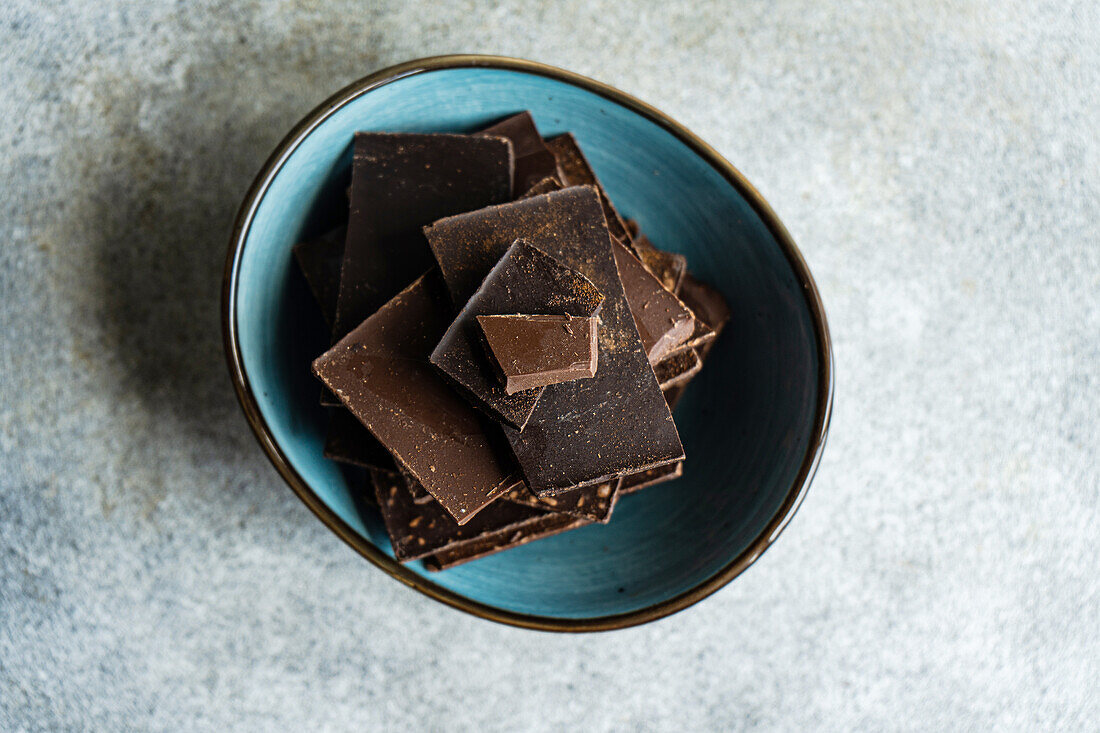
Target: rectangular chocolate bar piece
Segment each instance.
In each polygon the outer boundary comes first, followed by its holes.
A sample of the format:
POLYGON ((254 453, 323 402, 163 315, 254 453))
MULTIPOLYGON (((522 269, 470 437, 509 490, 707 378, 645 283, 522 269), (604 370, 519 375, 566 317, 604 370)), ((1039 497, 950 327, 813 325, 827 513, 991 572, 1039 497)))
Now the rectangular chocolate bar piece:
POLYGON ((629 244, 631 237, 622 218, 613 205, 571 132, 547 140, 547 146, 555 156, 562 175, 562 182, 568 186, 590 185, 595 187, 599 194, 609 230, 612 235, 629 244))
POLYGON ((465 524, 459 525, 436 501, 416 503, 400 475, 393 473, 375 470, 370 471, 377 500, 396 559, 402 562, 418 559, 448 548, 456 548, 464 544, 502 532, 514 532, 546 516, 546 510, 504 501, 495 502, 465 524))
POLYGON ((511 199, 513 158, 511 141, 497 137, 463 135, 359 132, 355 136, 349 219, 332 341, 340 339, 432 265, 432 257, 420 228, 442 217, 507 201, 511 199))
POLYGON ((682 344, 691 336, 695 326, 693 313, 655 277, 645 267, 620 241, 613 239, 613 249, 615 260, 632 316, 651 364, 656 364, 682 344))
POLYGON ((425 273, 313 362, 313 371, 388 450, 460 524, 465 523, 514 483, 505 462, 498 457, 479 414, 451 389, 428 362, 428 355, 451 319, 446 293, 435 272, 425 273))
POLYGON ((482 278, 515 240, 520 238, 589 278, 604 296, 599 329, 599 368, 595 377, 547 387, 523 431, 505 426, 503 431, 530 489, 540 496, 553 495, 583 485, 596 483, 684 458, 683 449, 668 407, 651 368, 633 322, 611 250, 611 242, 596 189, 583 185, 441 220, 424 230, 455 302, 464 303, 477 288, 482 278))
POLYGON ((597 346, 598 324, 596 317, 582 317, 567 315, 482 315, 476 316, 491 359, 508 395, 576 379, 594 377, 598 366, 598 350, 597 346))
POLYGON ((604 298, 588 278, 519 239, 515 242, 492 268, 449 327, 432 353, 430 360, 479 407, 492 416, 522 430, 540 398, 543 390, 532 390, 511 394, 494 373, 492 361, 483 344, 477 320, 479 316, 506 313, 542 313, 588 317, 597 313, 604 298))
POLYGON ((535 184, 549 177, 559 177, 556 159, 543 140, 529 112, 525 111, 509 117, 477 133, 477 135, 502 137, 512 141, 515 161, 514 165, 513 198, 517 198, 526 192, 535 184))
POLYGON ((514 529, 507 529, 486 535, 470 542, 442 550, 424 560, 428 570, 437 571, 448 569, 472 560, 478 559, 537 540, 580 528, 591 523, 587 520, 564 514, 550 513, 514 529))
POLYGON ((309 287, 319 306, 326 323, 331 328, 335 313, 340 281, 340 273, 347 227, 343 225, 315 238, 298 243, 293 247, 292 251, 309 287))

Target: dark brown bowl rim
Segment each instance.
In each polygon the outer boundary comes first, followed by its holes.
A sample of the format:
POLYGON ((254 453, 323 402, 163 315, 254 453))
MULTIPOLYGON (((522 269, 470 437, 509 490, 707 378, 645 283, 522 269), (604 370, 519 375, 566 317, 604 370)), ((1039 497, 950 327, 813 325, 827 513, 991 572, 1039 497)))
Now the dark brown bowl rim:
POLYGON ((589 632, 624 628, 651 622, 691 606, 721 588, 750 566, 776 539, 799 508, 816 471, 826 441, 832 406, 833 388, 832 347, 823 304, 803 256, 768 203, 737 169, 697 136, 655 108, 609 85, 545 64, 516 58, 480 55, 446 55, 413 60, 380 70, 347 86, 316 107, 279 143, 248 189, 234 223, 224 272, 222 314, 223 339, 230 374, 240 405, 263 450, 296 495, 330 529, 364 557, 396 579, 438 601, 481 618, 524 628, 561 632, 589 632), (417 574, 389 557, 337 516, 302 479, 276 443, 256 403, 243 364, 238 341, 235 298, 239 265, 247 234, 260 200, 287 158, 322 121, 351 100, 391 82, 415 74, 451 68, 496 68, 544 76, 586 89, 631 110, 667 130, 714 167, 748 201, 780 245, 803 287, 803 292, 814 323, 819 357, 818 396, 813 431, 800 469, 777 513, 747 548, 713 576, 672 598, 626 613, 586 618, 558 618, 512 612, 478 602, 449 590, 417 574))

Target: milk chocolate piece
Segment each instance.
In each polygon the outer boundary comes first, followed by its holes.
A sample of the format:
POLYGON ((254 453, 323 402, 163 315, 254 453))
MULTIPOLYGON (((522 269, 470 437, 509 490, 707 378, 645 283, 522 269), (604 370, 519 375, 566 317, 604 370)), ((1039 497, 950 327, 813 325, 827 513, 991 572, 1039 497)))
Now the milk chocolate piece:
POLYGON ((393 458, 371 433, 349 412, 342 406, 330 410, 330 420, 323 453, 325 457, 341 462, 364 467, 394 470, 393 458))
POLYGON ((478 413, 450 388, 428 362, 429 352, 450 321, 445 290, 434 272, 428 272, 412 283, 313 363, 313 371, 388 450, 461 525, 515 483, 506 466, 497 455, 478 413))
POLYGON ((432 265, 432 256, 424 241, 420 228, 442 217, 506 201, 511 199, 513 158, 511 141, 499 137, 441 134, 382 133, 359 132, 355 136, 349 219, 332 341, 339 340, 432 265))
POLYGON ((694 329, 694 317, 689 309, 654 277, 634 255, 619 241, 613 239, 613 249, 616 263, 632 316, 651 364, 656 364, 690 337, 694 329))
POLYGON ((594 317, 586 317, 547 315, 478 315, 477 320, 486 341, 491 360, 505 385, 505 392, 510 395, 520 391, 595 376, 598 364, 597 334, 599 321, 594 317))
POLYGON ((292 251, 309 287, 319 306, 326 323, 331 328, 334 317, 339 288, 341 265, 347 226, 343 225, 315 238, 298 243, 293 247, 292 251))
POLYGON ((599 368, 595 377, 547 387, 523 431, 504 426, 503 431, 530 489, 542 497, 679 460, 684 454, 672 417, 640 342, 617 271, 598 194, 593 187, 574 187, 445 219, 425 230, 454 301, 464 303, 493 265, 517 238, 523 238, 555 259, 587 276, 604 296, 599 329, 599 368))
POLYGON ((431 361, 479 407, 490 415, 522 430, 543 393, 540 389, 520 393, 509 392, 494 373, 492 361, 482 342, 477 316, 507 313, 543 313, 589 317, 598 312, 603 298, 596 286, 586 277, 522 241, 516 241, 491 270, 447 330, 431 355, 431 361))
POLYGON ((472 560, 478 559, 540 539, 583 527, 591 523, 587 520, 565 514, 551 513, 526 523, 522 526, 486 534, 472 541, 442 550, 424 560, 428 570, 437 571, 448 569, 472 560))
POLYGON ((677 294, 686 269, 686 259, 683 255, 667 252, 656 248, 645 234, 640 231, 636 222, 632 220, 626 220, 626 226, 632 237, 633 251, 652 274, 673 294, 677 294))
POLYGON ((618 491, 619 495, 627 495, 648 487, 680 477, 683 473, 683 460, 668 465, 625 476, 619 480, 618 491))
POLYGON ((654 371, 662 390, 681 384, 685 384, 702 369, 702 361, 697 351, 693 349, 688 349, 671 355, 655 365, 654 371))
POLYGON ((503 137, 511 141, 514 152, 513 198, 517 198, 532 186, 548 177, 559 176, 556 159, 541 137, 529 112, 525 111, 507 118, 477 133, 477 135, 503 137))
POLYGON ((504 495, 503 499, 531 506, 563 513, 601 523, 607 523, 610 519, 619 494, 617 487, 619 479, 567 491, 553 496, 537 497, 524 485, 514 488, 504 495))
POLYGON ((566 133, 547 141, 547 145, 557 160, 563 183, 568 186, 591 185, 596 187, 606 219, 607 225, 612 235, 627 243, 632 240, 622 218, 614 207, 572 134, 566 133))
POLYGON ((504 532, 514 532, 547 516, 547 511, 505 501, 497 501, 461 526, 436 502, 416 503, 399 475, 374 469, 370 472, 377 500, 397 560, 404 562, 417 559, 448 548, 453 549, 482 538, 504 532))

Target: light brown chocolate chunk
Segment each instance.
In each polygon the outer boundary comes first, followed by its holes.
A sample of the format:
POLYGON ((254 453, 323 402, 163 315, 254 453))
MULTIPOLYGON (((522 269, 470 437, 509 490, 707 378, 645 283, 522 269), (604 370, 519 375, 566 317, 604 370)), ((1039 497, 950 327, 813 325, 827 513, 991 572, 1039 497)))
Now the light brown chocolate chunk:
POLYGON ((598 351, 597 344, 598 320, 594 317, 516 314, 518 315, 482 315, 477 318, 494 364, 504 385, 505 392, 509 394, 574 380, 594 377, 598 366, 598 351))

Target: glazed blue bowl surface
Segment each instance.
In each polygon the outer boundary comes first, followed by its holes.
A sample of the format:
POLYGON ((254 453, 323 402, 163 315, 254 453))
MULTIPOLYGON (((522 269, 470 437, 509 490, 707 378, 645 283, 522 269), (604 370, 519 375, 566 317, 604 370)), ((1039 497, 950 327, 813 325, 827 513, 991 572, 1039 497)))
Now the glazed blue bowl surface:
POLYGON ((240 401, 265 450, 291 486, 324 522, 364 555, 397 578, 449 604, 498 621, 545 629, 576 630, 612 628, 644 622, 686 607, 725 584, 758 557, 793 515, 812 477, 827 431, 832 385, 828 330, 815 286, 793 242, 764 201, 731 166, 690 133, 652 108, 596 82, 532 62, 477 56, 424 59, 380 72, 343 90, 308 116, 273 153, 242 206, 227 260, 224 307, 226 348, 240 401), (519 110, 530 110, 544 136, 573 132, 620 212, 636 221, 658 247, 686 254, 691 272, 718 288, 730 304, 732 319, 674 413, 687 456, 683 478, 621 498, 611 522, 565 533, 437 574, 419 564, 397 565, 379 516, 359 500, 365 477, 322 457, 327 418, 308 365, 327 345, 326 329, 292 260, 291 245, 325 230, 340 217, 350 173, 352 135, 355 131, 469 132, 519 110))

